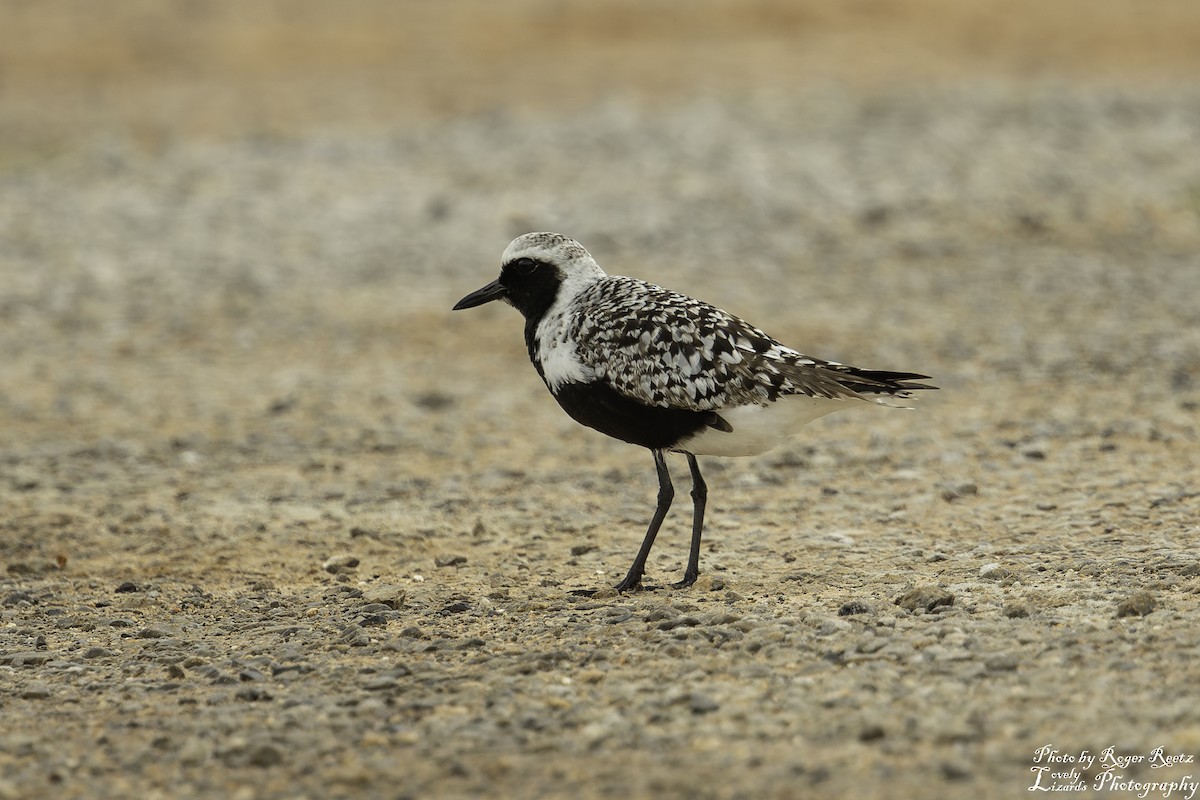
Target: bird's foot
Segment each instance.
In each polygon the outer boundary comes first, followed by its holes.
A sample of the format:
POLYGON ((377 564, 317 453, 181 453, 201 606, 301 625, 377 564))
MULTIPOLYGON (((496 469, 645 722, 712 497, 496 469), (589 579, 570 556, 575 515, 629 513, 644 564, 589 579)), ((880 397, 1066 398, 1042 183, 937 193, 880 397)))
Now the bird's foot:
POLYGON ((642 575, 632 571, 613 587, 617 593, 621 593, 634 592, 647 590, 648 587, 645 587, 642 582, 642 575))
POLYGON ((686 573, 682 580, 672 584, 672 588, 677 589, 684 589, 692 586, 697 580, 699 576, 698 572, 694 573, 686 573))
POLYGON ((636 592, 653 591, 659 587, 644 585, 640 576, 632 580, 627 576, 624 580, 610 588, 606 587, 597 589, 571 589, 568 593, 573 596, 594 598, 611 597, 616 595, 636 592))
POLYGON ((648 589, 639 583, 631 589, 621 588, 620 586, 614 587, 603 587, 596 589, 574 589, 567 592, 572 596, 599 599, 616 597, 623 593, 630 592, 640 592, 648 589))

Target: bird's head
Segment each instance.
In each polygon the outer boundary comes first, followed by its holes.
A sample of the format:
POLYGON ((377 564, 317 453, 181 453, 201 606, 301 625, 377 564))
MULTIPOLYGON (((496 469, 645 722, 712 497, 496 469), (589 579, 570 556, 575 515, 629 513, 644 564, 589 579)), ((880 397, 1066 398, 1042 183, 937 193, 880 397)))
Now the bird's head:
POLYGON ((514 239, 503 252, 500 276, 494 281, 462 298, 452 310, 472 308, 495 300, 503 300, 517 309, 528 319, 539 319, 557 301, 565 301, 595 281, 605 277, 605 273, 586 249, 572 239, 557 233, 539 232, 525 234, 514 239))

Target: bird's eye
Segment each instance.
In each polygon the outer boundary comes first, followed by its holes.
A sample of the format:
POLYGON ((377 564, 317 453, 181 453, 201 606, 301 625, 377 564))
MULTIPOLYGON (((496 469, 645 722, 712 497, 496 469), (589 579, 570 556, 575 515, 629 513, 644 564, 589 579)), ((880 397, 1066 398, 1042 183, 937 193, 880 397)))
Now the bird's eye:
POLYGON ((524 257, 511 262, 510 265, 519 275, 531 275, 539 264, 531 258, 524 257))

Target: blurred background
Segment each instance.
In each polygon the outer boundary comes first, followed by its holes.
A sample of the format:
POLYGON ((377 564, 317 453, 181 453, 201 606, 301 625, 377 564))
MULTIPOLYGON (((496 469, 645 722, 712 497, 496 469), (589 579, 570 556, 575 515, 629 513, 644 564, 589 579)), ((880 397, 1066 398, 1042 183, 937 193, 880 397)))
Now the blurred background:
MULTIPOLYGON (((272 0, 129 0, 100 8, 84 0, 0 0, 0 316, 8 355, 1 407, 12 435, 171 437, 191 432, 236 442, 272 408, 354 426, 353 391, 331 381, 361 379, 384 409, 482 373, 467 343, 502 326, 494 309, 451 317, 445 309, 492 274, 510 237, 534 229, 561 230, 583 241, 608 268, 687 289, 753 318, 780 320, 771 330, 830 358, 896 361, 903 369, 935 370, 942 359, 964 377, 1014 365, 1051 371, 1112 358, 1138 326, 1057 335, 1032 321, 1036 314, 1101 326, 1119 300, 1128 312, 1179 298, 1179 271, 1165 266, 1130 292, 1129 261, 1152 252, 1184 261, 1199 239, 1200 161, 1195 76, 1200 73, 1200 5, 1190 0, 1010 0, 793 0, 419 2, 272 0), (429 373, 452 353, 463 374, 429 373), (1008 308, 993 302, 997 290, 1023 290, 1008 308), (955 297, 931 318, 923 309, 933 297, 955 297), (891 328, 884 342, 865 333, 870 323, 891 328), (413 388, 435 374, 441 387, 413 388)), ((493 362, 508 380, 524 358, 514 320, 493 362)), ((1174 348, 1154 327, 1142 348, 1174 348)), ((540 389, 531 381, 513 384, 532 398, 540 389)), ((1173 369, 1189 381, 1195 369, 1189 361, 1173 369)))
MULTIPOLYGON (((903 369, 935 370, 944 362, 963 380, 1004 370, 1122 369, 1130 337, 1176 361, 1168 373, 1191 382, 1196 367, 1150 309, 1179 301, 1200 219, 1200 5, 1190 0, 1010 0, 744 0, 563 2, 235 0, 129 0, 101 8, 84 0, 0 0, 0 316, 8 355, 1 407, 12 435, 168 437, 193 432, 237 442, 267 414, 354 426, 356 392, 332 381, 363 381, 380 408, 400 407, 494 366, 508 379, 524 358, 515 323, 496 360, 475 364, 471 337, 494 336, 503 309, 449 316, 452 301, 489 279, 508 239, 531 229, 558 229, 583 241, 608 268, 690 290, 752 318, 780 320, 771 330, 828 357, 895 362, 903 369), (1113 321, 1143 310, 1149 330, 1113 321), (448 357, 464 373, 428 372, 448 357), (1021 291, 1008 305, 994 302, 998 291, 1021 291), (1081 327, 1046 330, 1037 317, 1081 327), (865 332, 872 324, 892 331, 883 341, 865 332)), ((532 398, 540 389, 531 381, 513 384, 532 398)))
POLYGON ((1051 4, 1034 0, 700 0, 696 2, 523 0, 502 4, 473 0, 439 2, 355 0, 333 4, 310 0, 129 0, 100 9, 85 0, 3 0, 0 4, 0 159, 58 152, 100 136, 128 136, 145 148, 197 136, 294 135, 309 129, 407 126, 467 113, 527 110, 565 113, 617 95, 655 104, 695 95, 830 84, 858 90, 906 84, 924 86, 991 80, 1064 80, 1138 85, 1147 81, 1194 80, 1200 68, 1200 7, 1188 0, 1060 0, 1051 4))

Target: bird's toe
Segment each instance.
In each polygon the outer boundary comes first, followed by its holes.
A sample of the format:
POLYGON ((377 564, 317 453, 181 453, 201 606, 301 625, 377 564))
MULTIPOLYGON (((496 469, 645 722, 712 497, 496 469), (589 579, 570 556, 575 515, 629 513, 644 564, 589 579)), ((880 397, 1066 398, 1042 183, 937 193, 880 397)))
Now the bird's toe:
POLYGON ((699 572, 695 574, 685 574, 682 580, 672 584, 672 588, 677 589, 683 589, 691 587, 697 580, 699 576, 699 572))

